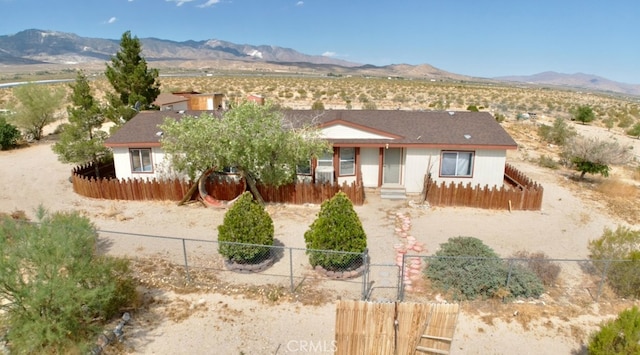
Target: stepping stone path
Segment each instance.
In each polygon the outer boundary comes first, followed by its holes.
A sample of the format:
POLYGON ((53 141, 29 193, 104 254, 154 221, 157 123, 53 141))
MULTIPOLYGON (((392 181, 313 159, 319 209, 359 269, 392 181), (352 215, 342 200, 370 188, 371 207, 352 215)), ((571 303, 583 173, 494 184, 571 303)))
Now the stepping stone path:
POLYGON ((409 215, 398 211, 395 215, 395 235, 399 238, 399 242, 394 244, 394 248, 396 253, 396 265, 401 268, 404 267, 403 274, 403 280, 404 290, 409 292, 418 290, 417 285, 421 284, 422 276, 422 271, 424 267, 424 259, 420 256, 416 256, 420 253, 427 251, 423 243, 417 242, 415 237, 411 235, 411 220, 409 215), (411 255, 417 255, 414 257, 411 255))

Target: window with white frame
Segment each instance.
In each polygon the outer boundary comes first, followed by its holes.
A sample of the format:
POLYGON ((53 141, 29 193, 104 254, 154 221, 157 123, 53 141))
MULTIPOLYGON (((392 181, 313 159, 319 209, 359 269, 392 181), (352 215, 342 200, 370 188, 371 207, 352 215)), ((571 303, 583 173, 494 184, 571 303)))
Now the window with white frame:
POLYGON ((317 160, 317 166, 320 167, 333 167, 333 155, 332 151, 327 153, 323 153, 317 160))
POLYGON ((130 149, 131 162, 132 172, 153 172, 153 167, 151 157, 151 149, 130 149))
POLYGON ((342 176, 355 175, 355 148, 351 147, 342 147, 339 152, 340 158, 340 169, 339 174, 342 176))
POLYGON ((442 152, 440 176, 447 177, 472 177, 474 152, 455 151, 442 152))

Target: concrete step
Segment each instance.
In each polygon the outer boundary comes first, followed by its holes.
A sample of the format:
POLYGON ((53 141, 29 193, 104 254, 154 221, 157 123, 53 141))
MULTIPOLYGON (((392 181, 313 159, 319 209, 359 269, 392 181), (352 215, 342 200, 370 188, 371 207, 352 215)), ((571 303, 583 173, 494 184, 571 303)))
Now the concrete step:
POLYGON ((407 198, 406 193, 406 189, 403 187, 382 187, 380 190, 380 198, 385 199, 405 199, 407 198))

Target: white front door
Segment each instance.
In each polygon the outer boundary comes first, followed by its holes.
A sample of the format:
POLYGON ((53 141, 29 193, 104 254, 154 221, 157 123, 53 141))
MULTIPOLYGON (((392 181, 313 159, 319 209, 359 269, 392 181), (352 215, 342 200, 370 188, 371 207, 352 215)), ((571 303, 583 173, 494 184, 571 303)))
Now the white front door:
POLYGON ((401 175, 402 153, 402 148, 390 148, 384 149, 383 164, 383 185, 395 184, 398 185, 401 183, 401 175))

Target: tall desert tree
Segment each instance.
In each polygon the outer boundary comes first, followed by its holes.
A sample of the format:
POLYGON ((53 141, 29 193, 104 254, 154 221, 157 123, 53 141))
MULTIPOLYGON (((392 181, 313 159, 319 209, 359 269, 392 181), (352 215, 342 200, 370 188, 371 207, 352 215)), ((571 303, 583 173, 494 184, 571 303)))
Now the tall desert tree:
POLYGON ((110 156, 110 150, 104 146, 104 141, 107 137, 107 133, 101 129, 104 119, 101 108, 92 95, 90 86, 86 76, 83 72, 78 71, 75 82, 70 85, 72 92, 70 98, 72 105, 67 107, 69 123, 63 125, 60 140, 53 145, 52 149, 57 154, 60 161, 64 163, 73 163, 80 164, 93 163, 95 168, 96 177, 99 177, 99 171, 98 162, 106 157, 110 156))
POLYGON ((585 174, 599 174, 605 177, 608 177, 611 165, 622 165, 627 163, 631 160, 632 156, 630 148, 621 146, 617 141, 611 140, 607 141, 596 138, 586 138, 581 136, 577 136, 570 141, 564 147, 563 153, 573 164, 575 169, 581 173, 580 179, 584 178, 585 174))
POLYGON ((582 105, 576 108, 573 112, 573 119, 580 122, 584 124, 591 122, 596 119, 595 118, 595 114, 593 110, 590 106, 582 105))
MULTIPOLYGON (((158 80, 159 72, 157 69, 148 69, 146 60, 142 56, 142 46, 140 40, 136 37, 131 37, 130 31, 126 31, 122 36, 120 43, 120 50, 116 55, 111 58, 111 65, 107 64, 105 74, 112 87, 116 91, 117 95, 111 94, 109 98, 111 109, 110 113, 115 116, 119 113, 124 120, 128 120, 135 115, 135 111, 132 107, 146 108, 150 106, 160 93, 160 84, 158 80), (123 109, 122 106, 123 106, 129 109, 123 109)), ((113 121, 118 121, 120 117, 110 117, 113 121)))
POLYGON ((31 83, 19 86, 14 89, 14 94, 19 102, 16 113, 12 118, 12 122, 22 129, 24 133, 38 140, 42 139, 44 127, 54 122, 58 119, 57 110, 62 106, 65 93, 63 89, 53 86, 31 83))
POLYGON ((185 116, 178 121, 167 119, 161 127, 163 133, 162 146, 175 170, 188 174, 192 181, 199 175, 212 168, 234 167, 246 181, 251 191, 259 202, 263 201, 255 185, 256 181, 267 185, 280 186, 294 181, 297 165, 301 165, 329 150, 331 145, 325 140, 320 138, 318 130, 312 127, 295 128, 291 122, 286 122, 282 113, 272 107, 270 103, 261 106, 251 102, 244 102, 227 112, 221 117, 205 114, 198 117, 185 116))

